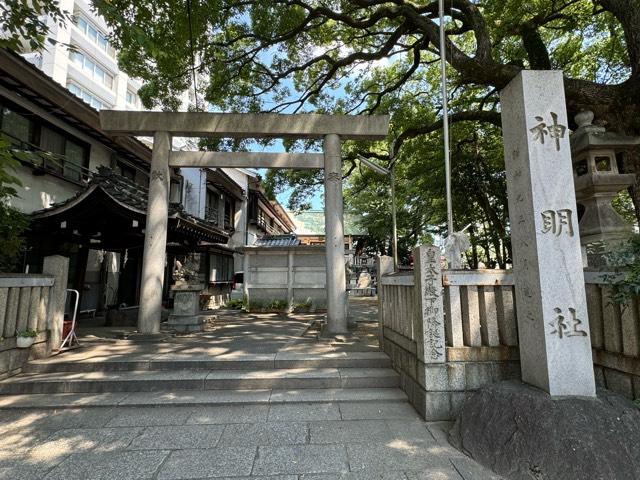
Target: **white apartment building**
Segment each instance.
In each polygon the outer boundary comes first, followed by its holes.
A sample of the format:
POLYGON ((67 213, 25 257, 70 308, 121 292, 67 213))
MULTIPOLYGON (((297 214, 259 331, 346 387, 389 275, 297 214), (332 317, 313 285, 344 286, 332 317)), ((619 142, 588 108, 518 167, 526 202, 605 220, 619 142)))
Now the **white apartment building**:
MULTIPOLYGON (((90 3, 85 0, 60 0, 60 9, 73 14, 73 21, 61 27, 48 18, 49 37, 56 41, 55 45, 47 44, 42 50, 23 53, 23 57, 36 66, 55 81, 65 87, 75 95, 96 109, 139 110, 143 108, 137 93, 141 85, 140 81, 130 77, 118 67, 115 49, 108 42, 109 28, 103 19, 92 11, 90 3)), ((183 192, 182 202, 187 212, 203 218, 204 202, 199 198, 205 195, 206 187, 202 182, 203 175, 196 169, 186 169, 181 173, 190 189, 183 192)), ((182 103, 185 110, 193 100, 194 91, 185 92, 182 103)), ((185 146, 181 139, 175 138, 173 148, 180 149, 185 146)), ((142 140, 151 146, 151 139, 142 140)))
POLYGON ((67 88, 74 94, 98 110, 103 108, 125 110, 140 109, 141 105, 137 92, 142 83, 132 78, 118 68, 115 49, 110 45, 107 39, 109 30, 103 19, 92 12, 90 4, 83 0, 60 0, 60 8, 73 14, 74 21, 60 27, 49 18, 50 38, 56 41, 55 45, 48 44, 41 51, 24 53, 25 58, 35 65, 57 82, 67 88), (66 45, 71 45, 74 49, 69 49, 66 45))

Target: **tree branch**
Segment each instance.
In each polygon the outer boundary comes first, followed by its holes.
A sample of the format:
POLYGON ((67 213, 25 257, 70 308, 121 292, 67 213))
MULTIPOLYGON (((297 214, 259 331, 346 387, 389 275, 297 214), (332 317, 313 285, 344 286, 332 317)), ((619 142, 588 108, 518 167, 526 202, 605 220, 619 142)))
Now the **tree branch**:
POLYGON ((624 32, 626 45, 629 57, 629 62, 632 73, 632 77, 636 77, 640 76, 640 0, 594 0, 595 4, 600 6, 611 13, 620 23, 624 32))
MULTIPOLYGON (((501 118, 500 113, 493 111, 465 111, 455 113, 449 116, 450 123, 456 123, 466 121, 476 121, 488 123, 501 127, 501 118)), ((395 142, 395 152, 398 152, 401 146, 406 140, 430 133, 442 128, 443 120, 439 119, 438 121, 421 127, 410 128, 402 132, 397 138, 395 142)))

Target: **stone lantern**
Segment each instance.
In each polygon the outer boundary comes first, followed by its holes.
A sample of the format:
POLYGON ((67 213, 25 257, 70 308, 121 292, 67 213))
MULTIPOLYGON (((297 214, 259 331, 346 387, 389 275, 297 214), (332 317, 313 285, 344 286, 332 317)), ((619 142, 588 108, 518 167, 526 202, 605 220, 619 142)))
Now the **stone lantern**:
POLYGON ((640 144, 640 138, 625 136, 607 131, 604 127, 592 125, 594 114, 589 111, 582 111, 575 118, 578 127, 570 136, 576 197, 578 208, 579 228, 585 266, 597 266, 599 254, 603 252, 605 246, 622 241, 629 235, 631 228, 616 212, 611 203, 618 193, 634 183, 636 174, 621 174, 618 169, 618 156, 627 150, 640 144))

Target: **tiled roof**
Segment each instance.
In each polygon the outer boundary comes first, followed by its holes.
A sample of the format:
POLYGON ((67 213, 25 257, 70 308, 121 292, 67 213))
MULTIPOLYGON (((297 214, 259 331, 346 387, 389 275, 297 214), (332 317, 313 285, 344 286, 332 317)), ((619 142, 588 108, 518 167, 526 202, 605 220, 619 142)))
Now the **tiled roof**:
POLYGON ((256 240, 255 246, 279 247, 294 246, 300 245, 300 240, 294 235, 266 235, 256 240))
MULTIPOLYGON (((48 208, 31 213, 35 219, 44 216, 80 201, 80 197, 86 196, 91 191, 99 188, 117 202, 138 213, 146 216, 148 201, 148 188, 142 186, 104 166, 98 166, 98 172, 93 175, 86 189, 82 190, 75 195, 68 199, 54 204, 48 208)), ((217 237, 228 238, 229 234, 216 225, 205 220, 191 215, 185 212, 182 205, 171 203, 169 207, 168 217, 185 221, 201 229, 208 230, 217 237)))

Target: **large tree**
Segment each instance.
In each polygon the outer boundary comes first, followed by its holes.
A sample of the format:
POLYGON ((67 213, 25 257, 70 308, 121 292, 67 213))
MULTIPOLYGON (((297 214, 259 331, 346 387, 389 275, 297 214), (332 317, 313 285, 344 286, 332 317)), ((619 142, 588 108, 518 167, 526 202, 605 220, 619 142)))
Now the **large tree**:
MULTIPOLYGON (((140 93, 146 107, 177 108, 179 95, 190 85, 196 84, 203 109, 206 102, 224 111, 318 111, 352 113, 392 113, 392 136, 401 161, 408 161, 407 143, 424 136, 431 138, 441 125, 436 61, 442 53, 450 66, 452 122, 488 122, 481 130, 496 133, 492 125, 500 126, 498 93, 521 69, 562 69, 565 73, 565 92, 570 116, 587 108, 609 129, 640 136, 640 0, 445 0, 447 18, 446 49, 439 52, 437 1, 323 0, 95 0, 95 6, 113 28, 121 68, 146 82, 140 93)), ((355 171, 355 151, 365 152, 382 162, 389 161, 384 146, 348 146, 345 174, 355 171)), ((276 174, 272 179, 299 182, 307 191, 319 178, 276 174)), ((640 153, 632 151, 626 162, 628 170, 640 172, 640 153)), ((630 190, 640 218, 640 189, 638 184, 630 190)), ((0 18, 11 32, 11 7, 0 18)), ((55 0, 41 0, 36 6, 55 4, 55 0)), ((24 9, 17 9, 19 19, 24 25, 24 9)), ((483 202, 500 203, 487 195, 483 202)), ((420 155, 434 155, 432 149, 420 155)))
MULTIPOLYGON (((392 102, 384 101, 410 91, 415 103, 438 104, 434 80, 424 73, 443 53, 454 73, 454 93, 465 100, 453 105, 453 121, 484 121, 500 123, 496 113, 499 92, 522 68, 564 70, 567 105, 570 115, 587 108, 611 130, 640 136, 640 0, 446 0, 447 31, 445 52, 439 52, 437 2, 360 0, 343 1, 261 0, 96 0, 96 6, 114 28, 122 67, 146 81, 142 94, 147 107, 156 102, 174 107, 176 95, 201 78, 200 91, 208 102, 223 110, 284 111, 310 110, 355 113, 395 112, 392 102)), ((418 117, 401 131, 394 129, 398 148, 406 139, 433 131, 435 122, 418 117)), ((640 188, 631 189, 637 214, 640 218, 640 188)), ((640 171, 640 161, 637 151, 630 159, 628 169, 640 171)))

